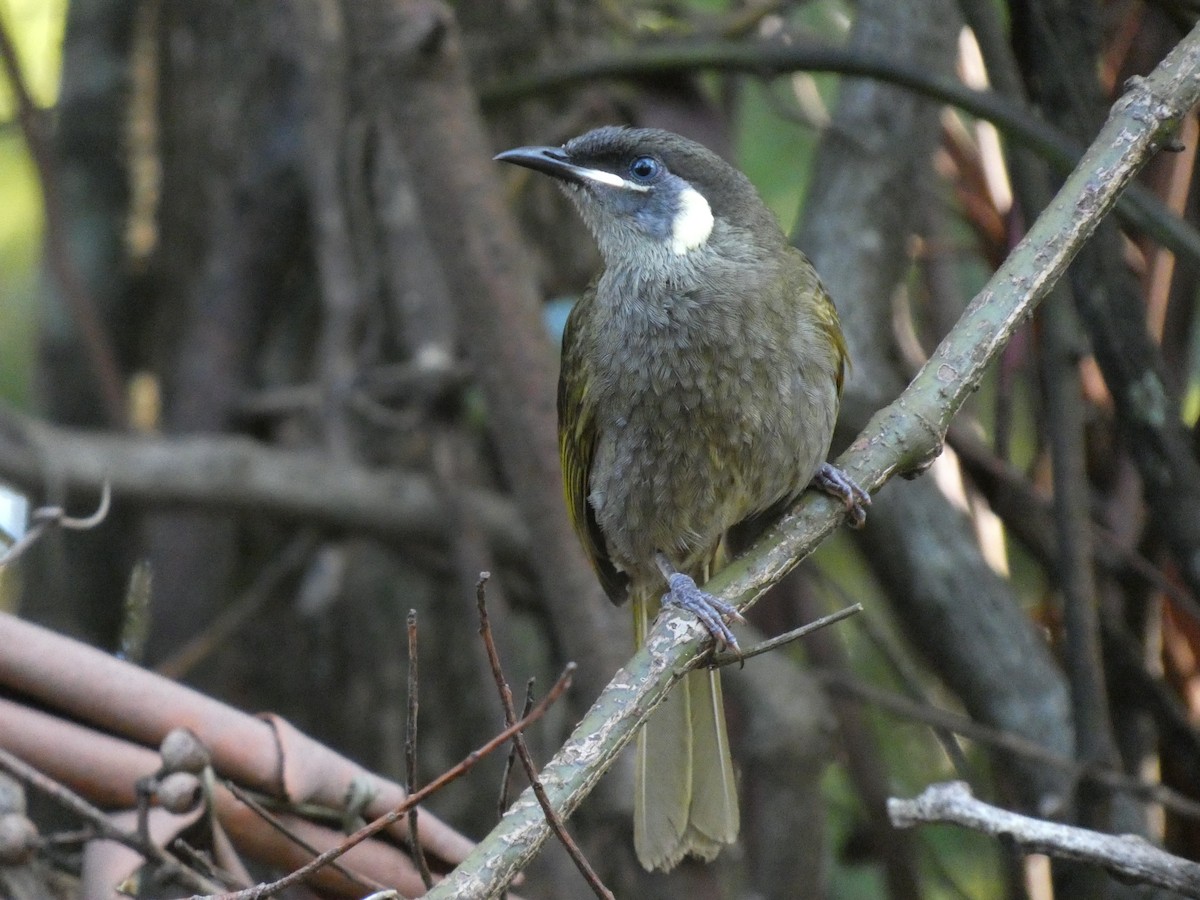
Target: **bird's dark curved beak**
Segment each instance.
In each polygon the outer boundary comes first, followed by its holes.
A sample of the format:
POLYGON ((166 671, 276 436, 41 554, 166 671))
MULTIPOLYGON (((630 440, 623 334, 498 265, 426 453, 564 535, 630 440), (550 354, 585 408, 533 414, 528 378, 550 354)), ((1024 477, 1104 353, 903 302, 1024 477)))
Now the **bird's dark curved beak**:
POLYGON ((592 171, 572 163, 564 151, 559 147, 539 146, 528 146, 505 151, 496 155, 493 160, 514 164, 546 174, 568 182, 581 183, 588 177, 586 173, 592 171))

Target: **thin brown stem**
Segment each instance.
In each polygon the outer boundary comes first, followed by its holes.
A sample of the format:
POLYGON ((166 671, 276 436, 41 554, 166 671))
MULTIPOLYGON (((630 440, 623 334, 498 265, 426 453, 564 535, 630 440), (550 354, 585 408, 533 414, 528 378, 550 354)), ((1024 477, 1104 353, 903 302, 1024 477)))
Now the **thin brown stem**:
POLYGON ((155 844, 117 826, 99 809, 61 783, 52 779, 8 751, 0 748, 0 768, 31 787, 45 794, 57 803, 94 826, 101 837, 121 844, 133 850, 160 867, 164 874, 176 879, 192 890, 217 891, 221 887, 190 869, 168 852, 155 844))
MULTIPOLYGON (((410 608, 407 618, 408 667, 407 672, 407 714, 405 744, 406 791, 412 795, 416 782, 416 753, 418 725, 419 695, 417 624, 417 611, 410 608)), ((408 812, 408 822, 412 855, 426 889, 433 886, 433 877, 419 839, 417 806, 413 806, 408 812)))
POLYGON ((301 882, 314 872, 328 865, 359 844, 405 817, 409 809, 468 772, 481 760, 533 723, 540 719, 569 686, 576 667, 574 663, 568 663, 563 672, 547 694, 528 715, 501 732, 423 788, 409 795, 405 801, 390 811, 347 837, 341 844, 321 854, 300 868, 273 882, 261 884, 242 891, 204 896, 196 895, 190 900, 260 900, 301 882))
MULTIPOLYGON (((233 795, 236 799, 245 805, 268 825, 284 837, 315 857, 321 852, 310 843, 297 834, 248 792, 230 780, 224 780, 223 784, 233 795)), ((386 886, 365 875, 352 870, 335 861, 330 863, 330 867, 352 882, 372 891, 387 890, 386 886)))
POLYGON ((862 603, 856 603, 851 606, 822 617, 797 628, 760 643, 743 652, 735 653, 730 652, 714 654, 710 666, 717 667, 743 663, 750 658, 772 651, 821 629, 834 624, 863 611, 862 603))
MULTIPOLYGON (((522 734, 516 733, 513 741, 534 793, 545 814, 548 823, 572 859, 594 894, 602 900, 615 900, 613 894, 607 889, 567 830, 561 818, 554 809, 539 779, 537 770, 522 734)), ((513 703, 511 690, 505 678, 493 637, 486 605, 486 584, 491 574, 487 572, 481 572, 476 588, 480 623, 480 631, 504 711, 506 724, 511 725, 517 720, 513 703)))

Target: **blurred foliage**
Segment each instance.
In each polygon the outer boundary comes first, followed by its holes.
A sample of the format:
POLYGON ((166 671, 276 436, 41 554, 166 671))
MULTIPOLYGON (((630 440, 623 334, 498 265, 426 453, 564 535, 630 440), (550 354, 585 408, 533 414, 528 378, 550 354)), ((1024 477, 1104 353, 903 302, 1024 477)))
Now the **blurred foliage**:
MULTIPOLYGON (((39 278, 38 260, 43 224, 40 194, 34 170, 14 116, 15 107, 9 83, 0 79, 0 209, 5 211, 0 217, 0 399, 20 405, 28 404, 34 342, 34 311, 39 278)), ((27 83, 36 103, 45 109, 53 105, 57 94, 61 61, 61 45, 67 0, 5 0, 0 5, 0 17, 15 43, 27 83)))

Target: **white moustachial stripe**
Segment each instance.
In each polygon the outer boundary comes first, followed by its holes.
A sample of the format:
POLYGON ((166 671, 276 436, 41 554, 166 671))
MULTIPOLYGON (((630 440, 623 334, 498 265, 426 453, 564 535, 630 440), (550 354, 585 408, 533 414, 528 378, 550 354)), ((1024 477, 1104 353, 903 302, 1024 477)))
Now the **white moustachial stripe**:
POLYGON ((713 230, 714 219, 710 206, 704 197, 692 187, 687 187, 680 193, 680 203, 672 224, 671 250, 678 255, 683 255, 704 244, 713 230))

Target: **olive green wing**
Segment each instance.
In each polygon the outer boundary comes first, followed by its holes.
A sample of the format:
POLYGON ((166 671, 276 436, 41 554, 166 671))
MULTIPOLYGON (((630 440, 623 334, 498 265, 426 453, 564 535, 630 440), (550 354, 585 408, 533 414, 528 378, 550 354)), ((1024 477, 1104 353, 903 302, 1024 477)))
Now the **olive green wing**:
POLYGON ((798 295, 808 294, 814 297, 812 312, 817 328, 825 334, 834 356, 835 376, 838 398, 841 398, 845 374, 850 363, 848 350, 835 304, 823 284, 814 266, 804 253, 794 248, 789 258, 791 272, 787 280, 794 285, 798 295))
POLYGON ((583 322, 589 305, 594 301, 594 290, 590 288, 571 311, 564 330, 558 394, 558 435, 566 505, 574 529, 608 597, 615 603, 623 603, 627 596, 628 577, 613 565, 588 497, 590 490, 590 475, 597 439, 594 397, 588 372, 583 322))

